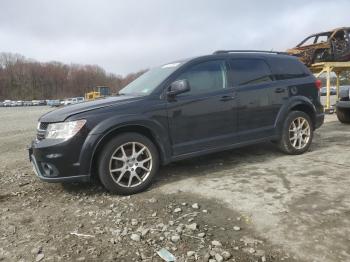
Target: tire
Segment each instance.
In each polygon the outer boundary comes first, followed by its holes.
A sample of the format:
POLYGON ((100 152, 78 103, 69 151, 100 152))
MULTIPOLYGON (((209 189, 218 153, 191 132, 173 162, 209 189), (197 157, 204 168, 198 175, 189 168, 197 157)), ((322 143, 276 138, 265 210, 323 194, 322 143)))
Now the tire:
POLYGON ((112 193, 123 195, 129 195, 141 192, 147 189, 151 184, 158 171, 159 165, 159 155, 157 149, 150 139, 138 133, 123 133, 110 140, 103 148, 98 159, 98 174, 101 182, 106 189, 112 193))
POLYGON ((349 124, 350 124, 350 110, 343 109, 339 108, 336 108, 336 112, 338 120, 342 123, 349 124))
POLYGON ((301 111, 291 111, 287 116, 283 125, 281 137, 278 142, 278 146, 281 151, 288 154, 295 155, 302 154, 306 152, 309 148, 312 142, 313 136, 313 125, 311 119, 309 115, 301 111), (298 122, 302 129, 298 131, 298 122), (302 121, 305 120, 305 123, 302 121), (304 123, 303 125, 300 123, 304 123), (289 131, 294 130, 296 131, 289 131))

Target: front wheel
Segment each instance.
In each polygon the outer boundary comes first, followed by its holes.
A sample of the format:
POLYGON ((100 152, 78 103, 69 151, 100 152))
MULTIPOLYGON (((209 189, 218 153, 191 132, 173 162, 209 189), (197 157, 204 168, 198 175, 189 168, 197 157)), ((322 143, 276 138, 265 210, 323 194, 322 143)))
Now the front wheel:
POLYGON ((312 123, 309 115, 301 111, 291 111, 288 115, 284 123, 282 130, 282 135, 278 143, 280 149, 284 152, 288 154, 296 155, 301 154, 307 151, 311 144, 313 137, 313 132, 312 123))
POLYGON ((107 190, 113 193, 124 195, 134 194, 143 191, 149 187, 158 170, 159 164, 159 159, 157 149, 150 139, 137 133, 124 133, 114 138, 105 145, 99 157, 98 170, 100 180, 107 190))

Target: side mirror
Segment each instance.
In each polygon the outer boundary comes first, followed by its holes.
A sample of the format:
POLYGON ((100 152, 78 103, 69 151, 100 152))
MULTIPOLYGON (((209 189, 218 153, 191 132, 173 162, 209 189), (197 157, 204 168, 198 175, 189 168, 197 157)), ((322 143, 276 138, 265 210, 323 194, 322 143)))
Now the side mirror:
POLYGON ((172 83, 169 88, 168 93, 167 91, 168 96, 176 96, 176 95, 190 91, 190 87, 189 82, 185 79, 183 80, 178 80, 172 83))

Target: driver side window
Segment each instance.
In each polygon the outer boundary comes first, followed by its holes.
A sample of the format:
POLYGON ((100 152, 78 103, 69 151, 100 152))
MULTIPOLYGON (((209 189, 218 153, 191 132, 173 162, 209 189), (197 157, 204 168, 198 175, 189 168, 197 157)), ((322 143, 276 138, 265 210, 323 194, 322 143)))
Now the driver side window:
POLYGON ((190 91, 183 94, 185 96, 190 95, 194 95, 208 93, 226 88, 226 67, 224 61, 210 61, 197 64, 189 68, 176 79, 181 80, 185 79, 188 80, 190 87, 190 91))

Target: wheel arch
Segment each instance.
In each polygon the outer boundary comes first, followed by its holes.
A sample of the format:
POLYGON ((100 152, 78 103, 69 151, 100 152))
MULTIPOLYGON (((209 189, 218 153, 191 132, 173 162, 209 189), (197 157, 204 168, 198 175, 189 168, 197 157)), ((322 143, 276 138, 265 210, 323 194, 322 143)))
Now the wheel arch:
POLYGON ((290 108, 289 112, 294 111, 301 111, 307 114, 310 118, 312 122, 313 128, 314 129, 315 129, 316 119, 316 115, 315 111, 311 106, 306 104, 300 103, 290 108))
POLYGON ((294 97, 290 102, 286 104, 281 108, 279 112, 275 123, 275 127, 279 128, 278 129, 279 134, 282 127, 283 127, 284 121, 289 113, 293 111, 300 111, 304 112, 310 116, 312 122, 313 128, 314 129, 315 129, 316 123, 316 109, 315 107, 310 100, 304 97, 294 97))
POLYGON ((157 149, 159 155, 160 163, 163 164, 167 163, 168 159, 166 151, 161 141, 157 137, 152 129, 144 125, 138 124, 127 124, 122 126, 116 127, 109 131, 104 134, 100 139, 95 146, 92 154, 90 170, 92 171, 90 173, 93 178, 97 173, 97 161, 99 154, 105 145, 113 138, 121 134, 126 133, 137 133, 142 135, 150 139, 157 149))

